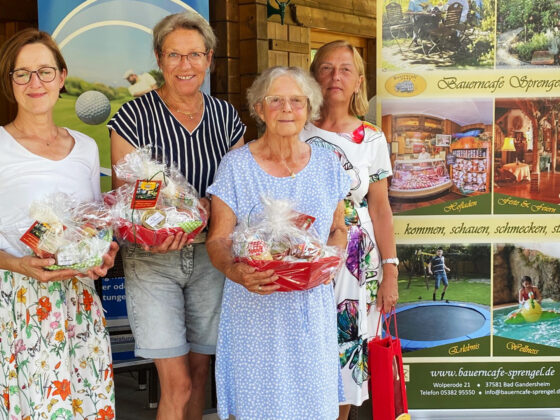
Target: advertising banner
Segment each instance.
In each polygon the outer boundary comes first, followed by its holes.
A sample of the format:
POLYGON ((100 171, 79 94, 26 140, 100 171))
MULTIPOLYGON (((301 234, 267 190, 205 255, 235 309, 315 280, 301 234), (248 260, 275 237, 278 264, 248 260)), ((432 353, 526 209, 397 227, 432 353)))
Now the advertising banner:
MULTIPOLYGON (((163 79, 157 65, 152 46, 152 27, 165 16, 187 10, 194 10, 209 19, 209 5, 208 0, 50 0, 38 0, 39 28, 51 34, 59 46, 70 71, 65 85, 66 91, 59 100, 55 109, 55 122, 59 125, 80 131, 95 139, 99 147, 102 172, 102 190, 110 190, 110 143, 106 123, 120 107, 124 103, 160 85, 163 79)), ((209 92, 209 84, 205 88, 209 92)))
POLYGON ((403 347, 409 406, 414 409, 560 408, 560 142, 560 70, 560 4, 553 0, 383 0, 378 2, 377 115, 390 146, 393 174, 389 187, 400 264, 398 330, 403 347))

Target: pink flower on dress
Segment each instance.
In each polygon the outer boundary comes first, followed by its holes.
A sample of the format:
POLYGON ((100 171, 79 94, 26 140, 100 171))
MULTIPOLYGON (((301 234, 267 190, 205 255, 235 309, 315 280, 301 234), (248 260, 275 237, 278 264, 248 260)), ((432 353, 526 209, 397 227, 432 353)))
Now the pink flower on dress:
POLYGON ((13 353, 16 355, 21 352, 27 349, 23 341, 23 339, 19 339, 14 342, 14 346, 13 353))
POLYGON ((72 338, 75 337, 75 331, 76 325, 72 324, 69 324, 67 330, 67 334, 68 338, 72 338))

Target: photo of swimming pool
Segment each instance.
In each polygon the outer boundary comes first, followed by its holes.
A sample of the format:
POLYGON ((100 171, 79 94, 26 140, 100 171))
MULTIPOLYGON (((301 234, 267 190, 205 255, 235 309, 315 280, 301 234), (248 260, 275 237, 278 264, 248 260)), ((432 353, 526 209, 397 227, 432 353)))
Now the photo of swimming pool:
MULTIPOLYGON (((494 335, 507 338, 538 344, 560 348, 560 318, 554 320, 540 321, 514 325, 505 323, 508 314, 517 309, 517 305, 507 307, 493 310, 493 327, 494 335)), ((560 312, 560 302, 557 302, 544 300, 541 304, 543 310, 554 310, 560 312)))

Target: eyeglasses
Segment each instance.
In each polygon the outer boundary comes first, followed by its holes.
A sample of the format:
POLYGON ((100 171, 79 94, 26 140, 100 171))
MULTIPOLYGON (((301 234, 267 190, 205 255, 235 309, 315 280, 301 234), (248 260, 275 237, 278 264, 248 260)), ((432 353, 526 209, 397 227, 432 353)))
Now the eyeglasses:
POLYGON ((186 54, 182 54, 175 52, 167 52, 164 56, 167 63, 173 66, 179 65, 181 62, 184 56, 191 65, 200 65, 210 52, 191 52, 186 54))
POLYGON ((48 66, 46 66, 38 69, 39 70, 32 71, 25 69, 18 69, 13 71, 9 73, 15 83, 19 85, 24 85, 29 83, 34 72, 42 82, 50 82, 55 79, 56 75, 57 68, 48 66))
POLYGON ((291 96, 287 97, 274 95, 264 97, 264 101, 266 102, 270 109, 275 110, 283 109, 287 101, 289 102, 291 109, 296 110, 300 110, 307 106, 308 102, 308 97, 303 95, 299 96, 291 96))

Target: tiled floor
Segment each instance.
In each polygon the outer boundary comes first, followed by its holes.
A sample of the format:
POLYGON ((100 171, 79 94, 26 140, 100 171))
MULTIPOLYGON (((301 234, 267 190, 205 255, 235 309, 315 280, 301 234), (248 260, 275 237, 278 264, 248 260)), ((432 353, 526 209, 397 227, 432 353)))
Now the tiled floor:
MULTIPOLYGON (((155 420, 156 416, 156 409, 152 409, 148 408, 148 390, 138 390, 138 382, 136 373, 125 372, 115 375, 116 393, 116 420, 155 420)), ((358 420, 371 420, 371 407, 368 403, 359 409, 359 416, 358 420)), ((207 414, 202 418, 205 420, 219 420, 218 416, 210 408, 207 414)))

